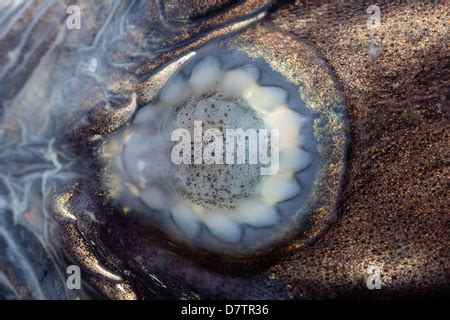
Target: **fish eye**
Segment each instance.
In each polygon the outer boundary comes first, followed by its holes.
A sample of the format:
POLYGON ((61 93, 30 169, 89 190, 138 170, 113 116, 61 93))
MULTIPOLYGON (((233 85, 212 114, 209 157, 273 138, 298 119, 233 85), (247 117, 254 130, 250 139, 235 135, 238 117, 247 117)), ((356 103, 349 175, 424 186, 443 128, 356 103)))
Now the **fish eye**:
MULTIPOLYGON (((345 106, 335 79, 326 64, 312 46, 300 40, 274 34, 270 41, 249 39, 247 32, 239 36, 211 44, 190 53, 178 67, 171 77, 150 101, 140 107, 127 126, 108 137, 98 152, 106 169, 102 173, 103 187, 112 203, 120 210, 126 209, 128 216, 157 228, 182 245, 228 255, 251 255, 268 250, 274 245, 285 243, 293 237, 301 235, 306 241, 315 237, 328 227, 335 218, 335 207, 343 174, 347 137, 345 106)), ((140 91, 149 90, 144 84, 140 91)))

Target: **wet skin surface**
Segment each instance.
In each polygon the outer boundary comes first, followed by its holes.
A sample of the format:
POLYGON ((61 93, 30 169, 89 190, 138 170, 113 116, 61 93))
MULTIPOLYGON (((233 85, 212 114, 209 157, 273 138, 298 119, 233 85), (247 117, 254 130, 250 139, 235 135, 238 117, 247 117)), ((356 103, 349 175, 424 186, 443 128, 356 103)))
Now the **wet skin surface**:
MULTIPOLYGON (((82 265, 85 288, 81 297, 136 298, 228 298, 232 299, 273 298, 281 299, 365 297, 386 298, 434 295, 448 293, 448 223, 447 184, 448 132, 446 34, 447 11, 443 2, 410 4, 399 2, 378 3, 381 9, 381 27, 375 31, 366 28, 368 3, 343 4, 285 3, 275 5, 264 18, 244 31, 243 37, 271 38, 267 31, 280 32, 294 39, 303 38, 315 47, 331 68, 340 85, 347 109, 351 142, 346 161, 346 171, 336 210, 339 219, 315 241, 305 243, 301 236, 273 249, 269 254, 242 259, 210 254, 177 245, 161 233, 110 206, 96 176, 102 165, 94 156, 93 137, 113 132, 127 121, 127 116, 101 110, 106 99, 104 89, 117 96, 112 109, 130 108, 132 91, 161 64, 200 45, 194 37, 260 11, 265 2, 252 1, 239 5, 227 5, 225 1, 212 2, 195 10, 153 2, 139 10, 132 6, 129 12, 138 28, 96 49, 97 42, 111 38, 112 30, 101 30, 110 13, 115 11, 110 27, 118 26, 128 6, 105 1, 99 7, 84 3, 87 29, 62 34, 64 5, 37 1, 24 11, 1 40, 0 55, 2 70, 0 93, 3 128, 1 170, 0 192, 2 196, 1 290, 3 297, 42 298, 73 298, 75 293, 64 290, 64 267, 74 262, 82 265), (108 61, 108 67, 99 65, 107 81, 100 86, 93 80, 76 74, 76 67, 89 60, 78 51, 89 46, 108 61), (17 45, 37 12, 38 21, 22 47, 23 55, 10 66, 8 52, 17 45), (367 290, 368 266, 380 266, 384 284, 381 290, 367 290), (131 66, 127 53, 137 47, 153 54, 148 57, 133 57, 131 66), (21 195, 25 206, 11 205, 14 192, 21 195), (57 149, 58 161, 41 153, 57 149), (41 173, 35 180, 26 180, 28 171, 41 173), (72 213, 78 216, 75 224, 67 217, 72 213), (64 171, 52 170, 63 162, 64 171), (52 125, 48 127, 47 116, 52 113, 52 125), (63 87, 58 79, 70 79, 63 87), (116 282, 109 272, 122 279, 116 282)), ((218 35, 228 35, 232 30, 225 30, 218 35)), ((138 106, 143 104, 142 97, 138 97, 138 106)))

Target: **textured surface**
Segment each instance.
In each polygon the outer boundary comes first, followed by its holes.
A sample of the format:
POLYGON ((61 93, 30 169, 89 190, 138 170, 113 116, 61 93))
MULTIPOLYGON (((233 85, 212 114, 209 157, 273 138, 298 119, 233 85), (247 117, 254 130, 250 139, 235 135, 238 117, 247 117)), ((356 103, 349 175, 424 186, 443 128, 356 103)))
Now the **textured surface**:
MULTIPOLYGON (((261 10, 266 1, 250 1, 240 5, 230 5, 229 1, 204 2, 199 10, 177 11, 170 0, 163 9, 160 1, 150 1, 147 6, 134 7, 132 2, 105 1, 95 6, 89 1, 82 2, 84 27, 78 32, 64 32, 64 2, 28 1, 17 11, 2 20, 0 52, 0 117, 2 121, 0 159, 0 295, 9 298, 74 298, 64 287, 64 270, 67 260, 84 263, 85 268, 104 266, 113 273, 124 271, 125 291, 120 291, 116 284, 94 274, 83 273, 83 279, 108 298, 325 298, 361 297, 394 298, 448 293, 449 266, 448 201, 449 116, 448 105, 447 9, 444 1, 385 1, 377 3, 381 9, 381 24, 379 30, 366 28, 368 2, 329 2, 301 1, 276 7, 261 23, 266 28, 310 41, 331 66, 345 96, 352 140, 344 185, 338 207, 338 220, 323 236, 309 246, 300 248, 301 241, 295 241, 268 257, 241 262, 178 247, 159 233, 127 218, 127 207, 118 215, 103 201, 101 189, 93 178, 98 167, 84 146, 124 123, 128 117, 110 111, 129 104, 137 75, 144 78, 176 53, 183 54, 211 39, 237 30, 226 26, 201 38, 196 36, 261 10), (64 218, 58 222, 63 241, 48 234, 57 224, 49 218, 47 203, 50 194, 80 178, 85 181, 77 185, 78 194, 57 208, 64 218), (366 282, 370 265, 380 265, 385 285, 379 290, 368 290, 366 282), (103 81, 99 84, 94 77, 86 75, 92 51, 100 56, 97 73, 103 81), (77 227, 63 216, 69 212, 77 216, 77 227), (105 91, 121 98, 105 108, 109 97, 105 91), (66 250, 66 257, 58 250, 62 246, 84 252, 66 250), (135 29, 123 21, 123 15, 132 19, 135 29), (130 57, 135 52, 149 54, 130 57)), ((146 82, 141 90, 152 87, 146 82)))

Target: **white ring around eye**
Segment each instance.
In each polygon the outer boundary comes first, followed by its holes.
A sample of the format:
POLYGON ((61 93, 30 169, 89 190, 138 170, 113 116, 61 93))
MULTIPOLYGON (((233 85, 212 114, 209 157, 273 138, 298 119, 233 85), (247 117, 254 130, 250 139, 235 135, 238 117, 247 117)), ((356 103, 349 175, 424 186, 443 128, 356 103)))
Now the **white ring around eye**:
MULTIPOLYGON (((125 170, 139 192, 139 197, 146 206, 168 216, 182 235, 191 241, 202 238, 202 233, 207 232, 215 239, 226 244, 236 244, 242 241, 247 227, 259 229, 276 228, 282 221, 278 204, 300 195, 303 190, 295 176, 310 166, 312 158, 309 152, 302 148, 304 141, 311 139, 302 131, 309 120, 289 107, 289 92, 283 88, 273 85, 260 85, 261 71, 257 66, 250 64, 230 69, 223 69, 218 59, 208 56, 193 66, 189 78, 179 72, 161 91, 158 100, 139 110, 129 130, 132 132, 124 146, 122 158, 125 170), (171 169, 169 154, 170 139, 163 136, 169 133, 170 123, 174 121, 178 124, 193 121, 195 117, 213 117, 210 109, 214 103, 221 113, 217 120, 222 121, 226 110, 235 110, 239 104, 243 104, 260 119, 263 127, 279 130, 280 141, 279 169, 277 174, 260 178, 250 196, 238 200, 231 206, 204 204, 178 192, 168 179, 171 169), (180 111, 174 118, 174 110, 184 110, 185 102, 194 99, 200 99, 196 108, 185 112, 180 111)), ((237 116, 227 122, 237 126, 249 124, 247 116, 237 116)), ((177 185, 189 189, 189 183, 178 175, 177 185)), ((226 176, 217 176, 218 183, 226 184, 226 176)), ((186 167, 184 171, 177 170, 178 174, 189 171, 191 167, 186 167)), ((210 243, 204 246, 211 248, 210 243)))

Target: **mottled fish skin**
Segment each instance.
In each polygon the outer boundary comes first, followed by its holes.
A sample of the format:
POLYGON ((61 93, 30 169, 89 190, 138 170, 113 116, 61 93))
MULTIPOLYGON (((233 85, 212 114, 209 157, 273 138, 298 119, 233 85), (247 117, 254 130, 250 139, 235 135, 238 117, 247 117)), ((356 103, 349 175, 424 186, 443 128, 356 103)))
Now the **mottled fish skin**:
MULTIPOLYGON (((96 251, 114 265, 114 257, 102 252, 93 221, 98 222, 94 214, 86 214, 91 208, 72 216, 64 214, 70 207, 54 207, 55 193, 62 190, 72 191, 85 176, 81 154, 83 147, 99 136, 113 131, 128 121, 135 109, 146 101, 136 101, 135 88, 144 78, 155 77, 155 69, 169 61, 168 51, 182 53, 193 48, 200 35, 212 40, 244 28, 260 19, 271 1, 250 1, 238 4, 222 1, 207 3, 199 2, 193 12, 192 6, 170 1, 66 1, 12 1, 0 3, 0 82, 1 150, 0 167, 1 253, 2 265, 1 270, 2 295, 6 298, 47 299, 85 298, 93 294, 92 290, 84 291, 69 291, 65 289, 65 266, 70 262, 80 262, 76 256, 83 255, 84 267, 97 265, 97 272, 103 267, 96 257, 85 254, 90 246, 97 247, 96 251), (66 9, 71 5, 77 5, 81 10, 81 29, 70 30, 66 26, 66 9), (24 241, 32 243, 33 251, 25 247, 24 241), (70 244, 65 245, 65 238, 70 238, 70 244)), ((83 276, 106 297, 126 299, 136 298, 127 281, 115 287, 109 281, 123 280, 104 268, 103 277, 112 277, 108 281, 88 274, 83 276)), ((152 276, 145 292, 152 292, 152 297, 183 297, 183 291, 170 288, 163 291, 151 287, 152 276)), ((83 193, 81 203, 88 202, 89 194, 83 193)))
POLYGON ((328 3, 293 2, 276 4, 262 20, 258 16, 272 4, 267 1, 248 1, 237 4, 232 1, 220 0, 188 6, 172 1, 10 1, 0 1, 0 297, 8 299, 63 299, 107 297, 112 299, 157 298, 210 298, 245 299, 268 298, 286 299, 355 297, 388 298, 431 296, 448 292, 448 211, 446 186, 448 147, 447 70, 446 47, 448 6, 442 1, 427 2, 383 1, 378 3, 382 16, 380 30, 368 31, 366 24, 370 2, 328 3), (302 250, 296 241, 263 260, 230 261, 227 257, 195 257, 191 252, 178 249, 160 233, 151 231, 126 218, 113 216, 92 171, 97 165, 85 147, 127 123, 131 111, 146 102, 132 94, 163 65, 192 51, 207 42, 240 30, 226 27, 232 25, 247 28, 246 21, 258 24, 248 32, 271 29, 308 40, 324 57, 340 82, 348 109, 352 141, 345 182, 338 206, 339 220, 318 240, 302 250), (87 285, 81 290, 66 290, 66 266, 75 262, 94 272, 82 274, 87 285), (72 4, 80 5, 82 12, 82 29, 69 31, 66 27, 66 7, 72 4), (380 265, 385 285, 381 290, 367 290, 367 269, 372 265, 380 265), (63 197, 55 202, 55 193, 63 197))

